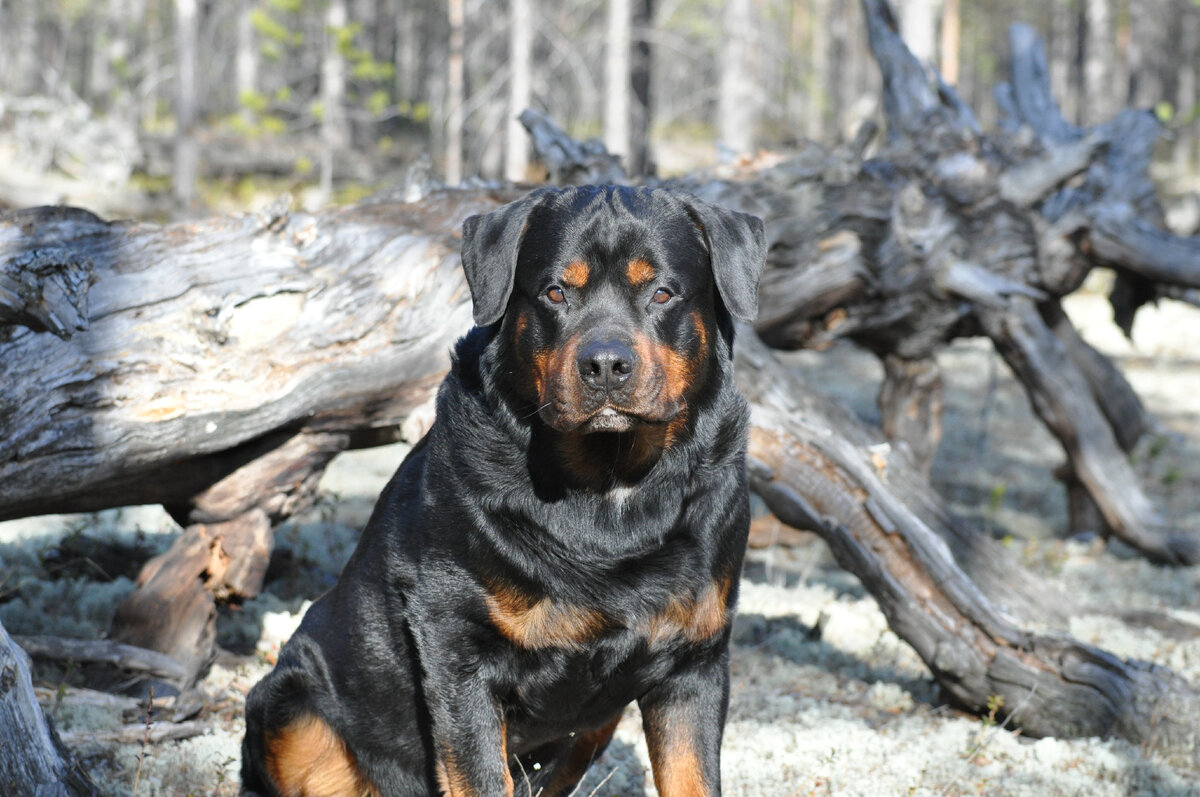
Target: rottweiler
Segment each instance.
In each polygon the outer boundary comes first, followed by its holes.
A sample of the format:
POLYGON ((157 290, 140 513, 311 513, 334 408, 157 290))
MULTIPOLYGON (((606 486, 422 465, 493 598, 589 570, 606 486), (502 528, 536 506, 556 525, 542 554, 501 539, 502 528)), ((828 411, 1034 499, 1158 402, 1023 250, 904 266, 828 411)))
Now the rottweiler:
POLYGON ((473 304, 475 327, 456 343, 451 370, 438 391, 435 422, 391 478, 336 586, 312 605, 272 671, 248 695, 242 769, 244 790, 274 797, 472 795, 568 795, 607 745, 625 706, 639 703, 657 791, 664 797, 720 794, 719 752, 728 701, 728 639, 748 531, 748 494, 744 468, 748 411, 731 378, 734 319, 753 320, 766 247, 761 220, 667 189, 592 186, 542 190, 463 224, 462 260, 473 304))

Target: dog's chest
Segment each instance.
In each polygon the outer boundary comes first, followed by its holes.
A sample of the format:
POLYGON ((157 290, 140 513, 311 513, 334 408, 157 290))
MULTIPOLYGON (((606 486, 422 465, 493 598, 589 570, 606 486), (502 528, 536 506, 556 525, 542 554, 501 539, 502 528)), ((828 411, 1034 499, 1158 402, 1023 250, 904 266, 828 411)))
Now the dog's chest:
POLYGON ((711 620, 695 624, 680 614, 665 615, 643 618, 631 627, 610 630, 591 640, 587 645, 571 648, 562 647, 517 651, 512 661, 510 688, 500 697, 507 719, 512 752, 530 749, 547 740, 594 728, 604 723, 669 676, 684 661, 695 656, 697 649, 716 639, 724 631, 711 620))

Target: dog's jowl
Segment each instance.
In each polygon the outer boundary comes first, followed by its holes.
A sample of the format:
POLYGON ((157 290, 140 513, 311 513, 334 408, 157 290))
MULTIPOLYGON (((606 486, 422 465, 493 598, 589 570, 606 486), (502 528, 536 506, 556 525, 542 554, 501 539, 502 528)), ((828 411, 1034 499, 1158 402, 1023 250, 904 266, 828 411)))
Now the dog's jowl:
POLYGON ((439 392, 436 421, 390 481, 337 585, 312 606, 271 673, 250 693, 243 753, 243 787, 270 797, 454 795, 568 794, 607 745, 623 709, 635 700, 641 710, 655 784, 662 797, 720 794, 719 752, 728 698, 728 639, 749 520, 744 466, 747 408, 732 386, 733 321, 754 318, 765 246, 761 221, 667 190, 585 187, 542 191, 463 224, 463 260, 477 324, 456 346, 453 365, 439 392))

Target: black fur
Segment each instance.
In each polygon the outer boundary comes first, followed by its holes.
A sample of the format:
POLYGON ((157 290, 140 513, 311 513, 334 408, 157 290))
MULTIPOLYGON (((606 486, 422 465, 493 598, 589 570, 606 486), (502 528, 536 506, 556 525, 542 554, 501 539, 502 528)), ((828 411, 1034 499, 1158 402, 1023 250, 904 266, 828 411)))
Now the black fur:
POLYGON ((585 733, 611 723, 634 700, 642 707, 660 791, 684 788, 693 774, 706 794, 719 794, 719 748, 728 694, 728 633, 748 528, 744 461, 747 409, 732 387, 732 315, 752 318, 764 252, 762 222, 665 190, 585 187, 542 191, 464 225, 463 260, 479 325, 458 342, 451 371, 439 391, 436 421, 386 487, 338 584, 312 606, 274 668, 247 698, 243 788, 276 796, 268 743, 298 717, 316 716, 339 737, 361 777, 383 795, 510 794, 506 770, 522 792, 568 794, 582 772, 570 757, 601 752, 608 736, 598 732, 594 750, 580 745, 585 733), (629 355, 603 391, 586 383, 587 346, 610 346, 629 355), (564 284, 564 267, 584 263, 572 278, 577 288, 564 284))

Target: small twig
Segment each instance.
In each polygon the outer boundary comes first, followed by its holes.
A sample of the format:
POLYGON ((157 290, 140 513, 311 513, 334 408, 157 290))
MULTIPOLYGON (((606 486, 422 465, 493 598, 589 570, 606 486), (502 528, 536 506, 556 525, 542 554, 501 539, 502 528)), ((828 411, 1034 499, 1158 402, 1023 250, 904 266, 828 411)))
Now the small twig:
POLYGON ((147 748, 150 742, 151 730, 152 722, 151 717, 154 709, 153 702, 153 683, 148 688, 148 694, 146 703, 145 724, 145 733, 142 740, 140 750, 137 759, 137 765, 132 790, 132 797, 137 797, 141 771, 145 757, 148 755, 147 748))
MULTIPOLYGON (((1026 706, 1036 693, 1038 684, 1035 682, 1029 692, 1013 711, 1009 712, 1001 723, 992 728, 989 732, 982 733, 974 747, 966 753, 964 760, 970 762, 979 752, 988 741, 1000 732, 1005 730, 1010 721, 1026 706)), ((944 795, 948 794, 950 789, 959 782, 961 775, 948 783, 939 794, 944 795)))
MULTIPOLYGON (((613 768, 592 790, 588 795, 588 797, 595 797, 598 793, 601 787, 603 787, 605 783, 613 777, 617 770, 616 768, 613 768)), ((573 797, 575 791, 574 789, 568 797, 573 797)))

